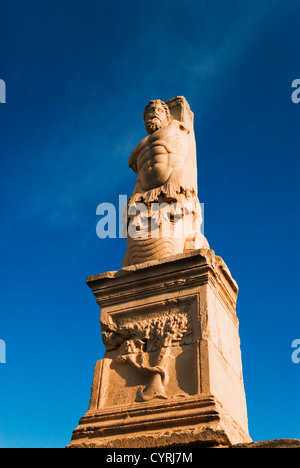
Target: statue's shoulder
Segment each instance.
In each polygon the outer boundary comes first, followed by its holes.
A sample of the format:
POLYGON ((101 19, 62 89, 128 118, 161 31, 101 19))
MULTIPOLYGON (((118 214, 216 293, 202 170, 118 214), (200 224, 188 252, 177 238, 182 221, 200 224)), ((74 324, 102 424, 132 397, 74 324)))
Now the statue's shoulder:
POLYGON ((181 131, 185 132, 187 134, 191 133, 187 126, 184 122, 180 121, 174 119, 174 120, 170 121, 172 122, 169 124, 174 126, 181 131))
POLYGON ((146 137, 141 140, 132 152, 131 154, 136 156, 140 153, 147 143, 151 135, 147 135, 146 137))
POLYGON ((170 137, 170 138, 176 134, 183 132, 188 135, 190 132, 186 125, 184 123, 177 120, 172 120, 169 124, 161 128, 149 135, 149 143, 153 143, 152 142, 170 137))
POLYGON ((184 122, 179 121, 174 119, 166 126, 158 130, 150 136, 154 139, 158 139, 163 136, 166 136, 178 133, 184 132, 184 133, 189 135, 190 131, 184 122))
POLYGON ((140 153, 149 139, 149 135, 148 135, 142 140, 141 140, 132 152, 129 159, 129 166, 133 171, 137 173, 137 158, 140 153))

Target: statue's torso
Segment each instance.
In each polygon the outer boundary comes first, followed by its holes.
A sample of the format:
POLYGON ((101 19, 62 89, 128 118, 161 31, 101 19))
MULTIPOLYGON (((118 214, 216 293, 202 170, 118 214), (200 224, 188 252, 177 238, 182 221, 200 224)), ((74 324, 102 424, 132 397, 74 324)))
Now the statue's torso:
POLYGON ((181 129, 176 123, 172 123, 148 136, 142 142, 136 157, 139 182, 143 190, 150 190, 164 184, 170 177, 174 168, 184 167, 185 156, 187 149, 187 133, 181 129))

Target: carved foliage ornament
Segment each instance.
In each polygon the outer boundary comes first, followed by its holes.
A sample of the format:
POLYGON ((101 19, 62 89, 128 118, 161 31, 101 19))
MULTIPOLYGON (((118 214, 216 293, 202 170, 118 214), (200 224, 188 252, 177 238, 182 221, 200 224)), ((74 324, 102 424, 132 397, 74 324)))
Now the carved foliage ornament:
POLYGON ((116 362, 129 365, 141 375, 147 384, 139 388, 137 394, 136 401, 148 401, 156 398, 163 399, 167 399, 166 390, 166 386, 169 380, 169 361, 172 347, 181 344, 192 335, 191 322, 189 313, 176 313, 172 312, 150 316, 146 319, 138 318, 134 320, 120 320, 113 324, 102 326, 103 340, 107 350, 119 350, 119 355, 116 362), (151 354, 154 359, 152 359, 152 365, 149 364, 151 354))

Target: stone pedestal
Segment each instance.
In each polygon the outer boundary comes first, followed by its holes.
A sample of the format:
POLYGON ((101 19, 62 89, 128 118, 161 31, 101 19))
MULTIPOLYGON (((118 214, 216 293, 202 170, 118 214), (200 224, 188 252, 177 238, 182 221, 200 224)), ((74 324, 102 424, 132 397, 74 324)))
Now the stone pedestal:
POLYGON ((199 446, 224 446, 249 442, 246 403, 244 390, 236 303, 238 288, 223 260, 212 251, 203 249, 125 268, 117 272, 110 272, 90 277, 87 281, 101 308, 101 326, 106 352, 104 358, 96 363, 89 409, 74 431, 69 447, 86 447, 127 448, 187 446, 191 444, 199 446))

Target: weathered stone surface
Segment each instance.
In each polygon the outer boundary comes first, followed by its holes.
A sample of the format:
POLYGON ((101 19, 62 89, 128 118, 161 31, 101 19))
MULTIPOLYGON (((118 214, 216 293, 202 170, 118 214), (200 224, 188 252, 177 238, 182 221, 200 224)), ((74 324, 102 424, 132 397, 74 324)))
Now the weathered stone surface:
POLYGON ((101 308, 101 326, 106 352, 104 358, 96 363, 89 409, 74 432, 70 446, 121 447, 159 447, 192 444, 226 446, 251 440, 248 433, 246 403, 243 383, 238 321, 235 310, 238 288, 223 260, 212 251, 203 249, 138 265, 127 267, 118 272, 111 272, 91 277, 87 280, 101 308))
POLYGON ((184 97, 179 96, 164 103, 160 100, 150 101, 145 110, 144 115, 145 127, 148 135, 142 140, 132 152, 129 159, 129 166, 137 175, 136 185, 129 200, 125 217, 127 240, 127 251, 123 262, 124 266, 141 263, 150 260, 154 260, 200 248, 209 248, 208 242, 201 233, 200 228, 202 220, 201 209, 197 194, 197 173, 196 146, 193 125, 194 116, 187 102, 184 97))
POLYGON ((230 448, 300 448, 300 440, 294 439, 277 439, 275 440, 263 441, 247 443, 245 444, 238 444, 227 447, 230 448))

